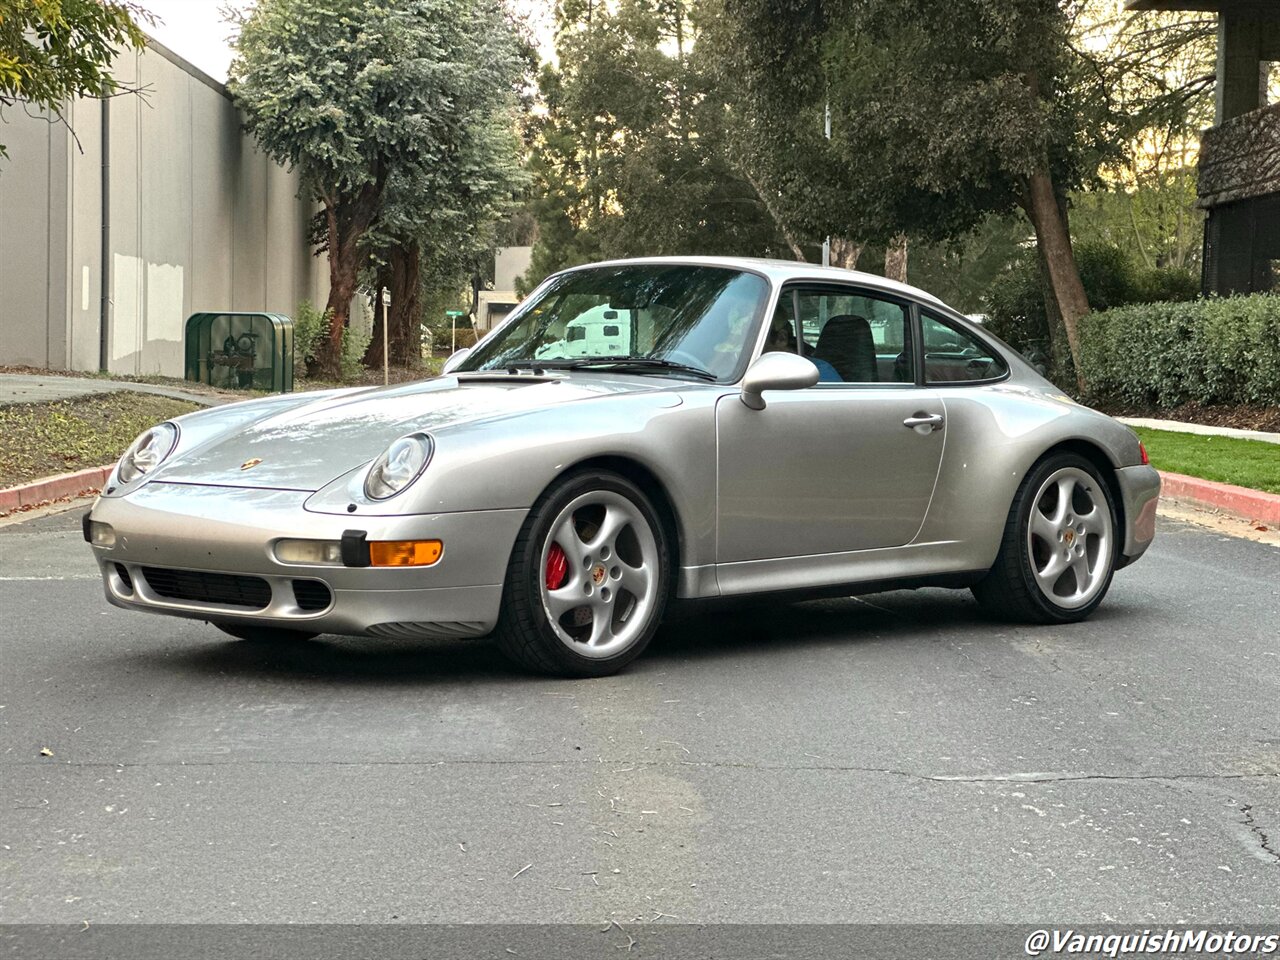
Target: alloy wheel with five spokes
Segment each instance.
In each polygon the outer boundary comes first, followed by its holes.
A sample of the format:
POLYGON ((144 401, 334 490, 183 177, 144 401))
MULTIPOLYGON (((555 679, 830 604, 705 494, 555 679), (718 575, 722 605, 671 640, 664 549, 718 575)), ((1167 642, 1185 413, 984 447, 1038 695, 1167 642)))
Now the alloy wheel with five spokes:
POLYGON ((615 672, 643 651, 659 625, 671 587, 672 564, 665 525, 648 494, 630 479, 610 471, 585 470, 562 477, 533 505, 512 551, 495 638, 501 651, 521 665, 540 672, 577 676, 601 676, 615 672))
POLYGON ((541 600, 551 628, 562 642, 581 656, 599 659, 613 656, 634 642, 647 623, 648 615, 658 599, 658 548, 654 533, 635 503, 612 490, 597 490, 580 495, 563 508, 553 522, 543 548, 541 600))
POLYGON ((1099 605, 1109 588, 1119 551, 1117 514, 1113 496, 1098 465, 1072 451, 1051 452, 1035 464, 1021 482, 1010 507, 996 560, 985 576, 970 589, 988 612, 1005 619, 1045 623, 1065 623, 1083 620, 1099 605))
POLYGON ((1096 479, 1079 467, 1065 466, 1050 474, 1041 484, 1034 499, 1027 527, 1027 553, 1036 583, 1046 598, 1060 607, 1076 609, 1087 605, 1105 585, 1111 572, 1113 549, 1113 527, 1110 509, 1096 479))

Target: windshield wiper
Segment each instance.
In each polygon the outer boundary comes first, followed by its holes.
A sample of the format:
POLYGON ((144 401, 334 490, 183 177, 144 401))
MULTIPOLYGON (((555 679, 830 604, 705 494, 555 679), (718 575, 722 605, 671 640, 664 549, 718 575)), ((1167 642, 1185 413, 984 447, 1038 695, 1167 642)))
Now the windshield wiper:
POLYGON ((642 370, 646 369, 678 372, 687 374, 706 381, 717 381, 716 375, 702 368, 661 358, 603 356, 561 361, 556 365, 562 369, 610 368, 642 370))

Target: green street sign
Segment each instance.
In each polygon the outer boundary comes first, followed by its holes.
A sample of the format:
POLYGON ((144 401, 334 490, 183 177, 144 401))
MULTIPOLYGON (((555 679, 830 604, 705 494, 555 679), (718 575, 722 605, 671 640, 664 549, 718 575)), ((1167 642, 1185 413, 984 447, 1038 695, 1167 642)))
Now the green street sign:
POLYGON ((465 312, 460 310, 447 310, 444 314, 448 317, 461 317, 465 315, 465 312))

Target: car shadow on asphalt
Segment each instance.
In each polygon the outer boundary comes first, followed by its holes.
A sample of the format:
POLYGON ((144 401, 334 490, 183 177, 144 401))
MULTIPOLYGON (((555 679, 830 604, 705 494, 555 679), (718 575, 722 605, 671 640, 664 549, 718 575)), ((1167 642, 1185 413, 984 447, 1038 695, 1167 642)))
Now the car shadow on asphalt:
MULTIPOLYGON (((681 609, 659 630, 648 650, 628 671, 643 671, 649 666, 665 669, 679 662, 708 662, 745 656, 787 656, 789 652, 815 646, 853 648, 861 644, 931 642, 954 631, 996 642, 1011 626, 987 620, 968 596, 950 591, 921 591, 801 602, 754 600, 681 609)), ((386 685, 473 682, 509 683, 513 679, 554 684, 565 680, 529 675, 507 663, 489 640, 384 640, 325 635, 312 640, 270 643, 222 640, 210 627, 197 627, 197 640, 214 640, 133 655, 153 665, 177 672, 280 678, 327 683, 386 685)))
POLYGON ((905 641, 935 637, 939 630, 990 623, 968 597, 952 591, 933 591, 927 594, 916 592, 805 601, 781 601, 749 600, 705 608, 662 628, 645 658, 670 657, 683 659, 741 655, 777 649, 782 656, 786 650, 811 645, 853 645, 888 640, 905 641))
POLYGON ((306 682, 393 686, 410 684, 503 681, 519 675, 499 654, 488 640, 397 641, 325 635, 310 640, 278 642, 216 641, 175 651, 169 648, 162 655, 146 656, 152 662, 178 672, 296 680, 306 682))
MULTIPOLYGON (((644 672, 647 667, 666 669, 677 663, 709 663, 740 657, 781 657, 806 648, 855 649, 857 645, 898 644, 904 654, 919 645, 963 638, 966 644, 1005 646, 1016 633, 1040 628, 992 620, 966 595, 947 590, 922 590, 799 602, 755 599, 679 608, 628 672, 644 672)), ((200 627, 196 637, 183 637, 184 645, 131 654, 154 667, 213 676, 265 677, 328 684, 389 686, 447 684, 510 684, 515 680, 548 685, 581 682, 531 675, 508 663, 489 640, 387 640, 327 635, 291 643, 253 643, 220 639, 211 627, 200 627)), ((1134 613, 1125 603, 1112 603, 1099 608, 1088 623, 1123 622, 1134 613)))

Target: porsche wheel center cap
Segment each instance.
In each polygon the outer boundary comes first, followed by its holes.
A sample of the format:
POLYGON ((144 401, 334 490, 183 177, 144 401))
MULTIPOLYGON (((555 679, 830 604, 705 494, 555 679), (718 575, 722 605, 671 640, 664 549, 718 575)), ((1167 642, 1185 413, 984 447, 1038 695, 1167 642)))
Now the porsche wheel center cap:
POLYGON ((1074 530, 1069 529, 1064 532, 1064 539, 1067 545, 1069 546, 1073 543, 1075 538, 1075 534, 1074 530))
POLYGON ((606 571, 603 565, 597 565, 592 569, 591 574, 592 580, 597 586, 603 584, 606 578, 606 571))

